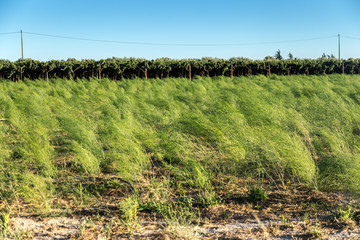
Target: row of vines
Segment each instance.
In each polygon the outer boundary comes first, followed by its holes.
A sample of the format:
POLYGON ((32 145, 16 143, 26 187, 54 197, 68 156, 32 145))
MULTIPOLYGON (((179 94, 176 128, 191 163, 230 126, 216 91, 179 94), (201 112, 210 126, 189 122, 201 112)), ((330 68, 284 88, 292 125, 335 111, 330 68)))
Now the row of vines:
POLYGON ((242 58, 232 58, 227 60, 214 58, 190 59, 183 59, 179 60, 166 58, 162 58, 154 60, 149 60, 134 58, 110 58, 103 60, 78 60, 74 59, 62 60, 53 60, 44 62, 30 59, 20 60, 14 62, 6 60, 0 60, 0 79, 21 80, 25 79, 52 78, 66 78, 70 79, 95 77, 100 78, 105 77, 111 79, 117 80, 125 78, 129 79, 137 77, 142 78, 188 77, 201 76, 225 76, 264 75, 275 74, 280 75, 303 74, 309 75, 318 74, 360 74, 360 59, 337 60, 333 58, 305 59, 297 59, 277 60, 273 59, 259 60, 253 60, 242 58))

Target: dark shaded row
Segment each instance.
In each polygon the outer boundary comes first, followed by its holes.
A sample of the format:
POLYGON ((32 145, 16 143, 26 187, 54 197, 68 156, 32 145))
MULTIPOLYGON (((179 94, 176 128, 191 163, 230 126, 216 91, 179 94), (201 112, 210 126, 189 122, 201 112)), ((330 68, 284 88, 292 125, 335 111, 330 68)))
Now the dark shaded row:
POLYGON ((6 60, 0 60, 0 79, 20 80, 24 79, 53 78, 66 78, 70 79, 95 77, 100 78, 104 77, 115 80, 136 78, 134 77, 145 78, 186 77, 189 78, 196 76, 227 76, 264 75, 275 74, 280 75, 303 74, 309 75, 318 74, 360 74, 360 59, 339 60, 332 58, 275 60, 276 59, 252 60, 244 58, 232 58, 227 60, 214 58, 190 59, 183 59, 179 60, 175 59, 164 58, 153 60, 149 60, 133 58, 111 58, 103 60, 78 60, 74 59, 62 60, 54 60, 43 62, 35 60, 29 59, 13 62, 6 60))

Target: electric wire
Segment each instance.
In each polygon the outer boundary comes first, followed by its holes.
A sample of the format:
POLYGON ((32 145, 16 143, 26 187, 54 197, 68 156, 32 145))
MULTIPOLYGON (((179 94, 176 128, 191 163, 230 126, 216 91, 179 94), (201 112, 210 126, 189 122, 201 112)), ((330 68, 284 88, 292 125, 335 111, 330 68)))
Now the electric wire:
POLYGON ((343 36, 342 37, 344 38, 356 40, 360 40, 360 38, 353 37, 343 36))
MULTIPOLYGON (((301 42, 326 39, 335 38, 339 35, 334 35, 321 37, 309 38, 290 40, 274 41, 256 42, 234 43, 175 43, 167 43, 145 42, 119 41, 115 40, 108 40, 100 39, 86 38, 58 35, 49 34, 32 32, 23 31, 23 34, 27 34, 32 35, 48 37, 74 40, 109 43, 122 44, 133 45, 137 45, 160 46, 176 46, 211 47, 239 46, 262 45, 274 44, 287 43, 301 42)), ((0 35, 5 35, 20 34, 22 31, 18 31, 14 32, 0 32, 0 35)), ((356 40, 360 40, 360 38, 356 37, 345 36, 341 36, 341 38, 351 39, 356 40)))
POLYGON ((236 43, 225 43, 221 44, 209 43, 210 44, 203 43, 199 44, 193 43, 164 43, 142 42, 137 42, 121 41, 109 40, 97 39, 87 38, 73 37, 58 35, 31 32, 23 31, 24 34, 34 35, 41 36, 57 38, 76 40, 87 41, 97 42, 114 43, 121 44, 136 45, 140 45, 163 46, 183 46, 206 47, 229 46, 235 46, 258 45, 262 45, 271 44, 286 43, 299 42, 316 40, 334 38, 338 36, 336 35, 313 38, 309 38, 293 40, 279 41, 262 42, 236 43))
POLYGON ((5 32, 1 33, 0 31, 0 35, 4 35, 17 34, 21 32, 19 31, 17 32, 5 32))

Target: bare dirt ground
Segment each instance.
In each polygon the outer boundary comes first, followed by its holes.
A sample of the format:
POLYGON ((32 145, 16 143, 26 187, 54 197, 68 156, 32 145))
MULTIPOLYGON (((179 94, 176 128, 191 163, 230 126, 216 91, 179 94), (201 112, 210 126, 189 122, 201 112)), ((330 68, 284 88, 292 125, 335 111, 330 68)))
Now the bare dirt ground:
POLYGON ((10 230, 8 235, 2 238, 9 239, 42 239, 46 240, 73 239, 360 239, 360 227, 359 223, 360 217, 359 200, 345 194, 337 193, 326 193, 297 186, 275 186, 270 184, 266 187, 268 196, 267 201, 254 203, 248 201, 246 187, 234 190, 223 190, 217 192, 223 199, 219 204, 205 208, 199 209, 200 216, 198 221, 187 225, 183 225, 173 222, 166 221, 155 213, 147 212, 138 212, 137 222, 131 225, 125 223, 121 218, 117 207, 122 198, 113 191, 103 195, 94 201, 85 205, 70 204, 66 211, 54 211, 47 215, 28 213, 24 210, 22 214, 11 214, 10 219, 10 230), (346 209, 351 205, 351 211, 346 209))

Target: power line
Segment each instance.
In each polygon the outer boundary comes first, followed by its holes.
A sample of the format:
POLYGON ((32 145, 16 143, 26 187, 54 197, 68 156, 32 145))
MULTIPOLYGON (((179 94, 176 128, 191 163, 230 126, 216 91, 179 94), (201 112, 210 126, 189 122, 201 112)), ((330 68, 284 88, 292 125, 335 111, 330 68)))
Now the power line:
POLYGON ((5 35, 16 34, 21 33, 19 31, 17 32, 6 32, 0 33, 0 35, 5 35))
POLYGON ((360 40, 360 38, 351 37, 343 36, 341 37, 355 40, 360 40))
POLYGON ((164 46, 191 46, 200 47, 215 46, 213 47, 220 46, 234 46, 257 45, 262 45, 271 44, 286 43, 299 42, 316 40, 334 38, 338 36, 336 35, 328 36, 324 37, 310 38, 293 40, 279 41, 263 42, 241 43, 232 43, 216 44, 212 43, 208 44, 204 43, 199 44, 191 43, 162 43, 140 42, 136 42, 120 41, 110 40, 96 39, 86 38, 72 37, 59 35, 43 34, 43 33, 25 32, 25 31, 22 33, 27 34, 41 36, 57 38, 76 40, 87 41, 98 42, 115 43, 120 44, 137 45, 141 45, 164 46))
MULTIPOLYGON (((123 44, 132 45, 139 45, 162 46, 182 46, 205 47, 211 47, 234 46, 240 46, 259 45, 278 44, 285 43, 289 43, 310 41, 317 40, 334 38, 338 38, 338 42, 339 60, 340 58, 340 34, 329 36, 319 37, 313 38, 309 38, 290 40, 277 41, 259 42, 237 43, 224 43, 220 44, 212 43, 165 43, 143 42, 138 42, 122 41, 110 40, 87 38, 73 37, 69 36, 57 35, 41 33, 29 32, 25 32, 21 30, 16 32, 0 32, 0 35, 16 34, 20 33, 21 37, 21 42, 22 58, 23 60, 23 34, 26 34, 47 37, 58 38, 74 40, 87 41, 109 43, 123 44)), ((355 37, 341 36, 343 38, 353 39, 356 40, 360 40, 360 38, 355 37)))

